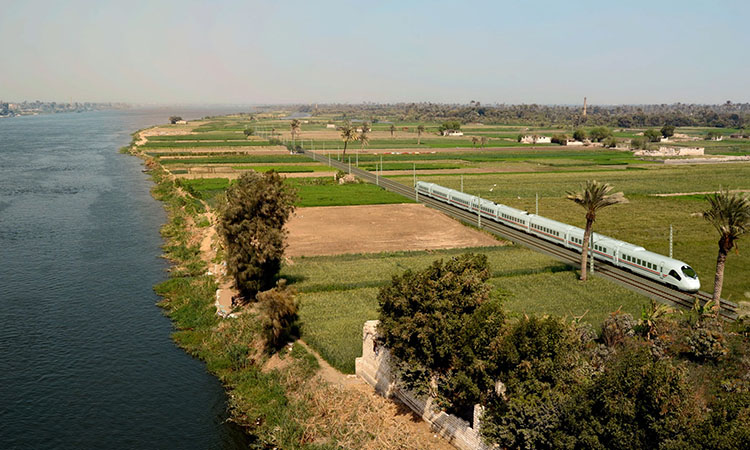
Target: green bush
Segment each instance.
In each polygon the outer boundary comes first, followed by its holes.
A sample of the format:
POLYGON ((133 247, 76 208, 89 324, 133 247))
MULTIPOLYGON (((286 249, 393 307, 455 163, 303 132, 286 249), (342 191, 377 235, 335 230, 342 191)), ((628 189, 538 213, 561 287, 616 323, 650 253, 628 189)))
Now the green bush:
POLYGON ((488 339, 479 333, 480 327, 474 321, 495 322, 499 319, 495 311, 481 310, 475 315, 479 307, 490 300, 491 287, 487 282, 491 274, 486 255, 466 254, 446 261, 440 260, 420 272, 406 271, 402 276, 394 276, 391 284, 382 288, 378 295, 380 320, 379 329, 382 344, 389 348, 397 362, 396 370, 407 387, 420 393, 430 395, 452 411, 461 412, 475 404, 482 389, 480 381, 464 371, 472 372, 475 367, 476 354, 469 353, 477 340, 488 339))
POLYGON ((258 308, 261 314, 261 320, 267 347, 271 350, 279 349, 296 331, 296 323, 298 319, 298 304, 295 298, 296 291, 286 285, 286 280, 278 280, 276 287, 267 291, 261 292, 257 294, 258 308))

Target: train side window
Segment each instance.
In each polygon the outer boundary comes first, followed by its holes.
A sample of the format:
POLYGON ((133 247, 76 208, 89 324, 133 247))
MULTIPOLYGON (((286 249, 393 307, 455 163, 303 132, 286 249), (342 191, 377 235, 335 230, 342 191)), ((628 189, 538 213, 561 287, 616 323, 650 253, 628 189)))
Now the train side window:
POLYGON ((674 270, 670 270, 669 275, 678 280, 679 282, 681 279, 681 278, 678 273, 674 270))

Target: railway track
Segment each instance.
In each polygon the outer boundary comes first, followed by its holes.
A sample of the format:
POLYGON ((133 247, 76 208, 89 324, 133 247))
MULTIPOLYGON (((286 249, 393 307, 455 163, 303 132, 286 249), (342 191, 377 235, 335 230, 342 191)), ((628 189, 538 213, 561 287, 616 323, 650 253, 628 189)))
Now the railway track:
MULTIPOLYGON (((427 196, 418 196, 413 188, 385 178, 374 173, 357 168, 350 164, 333 159, 328 155, 323 155, 307 150, 301 150, 304 155, 339 170, 352 174, 361 179, 440 211, 458 220, 489 231, 513 242, 543 253, 576 268, 580 263, 580 254, 569 249, 557 245, 488 219, 480 219, 476 214, 438 201, 427 196)), ((595 261, 593 274, 604 278, 660 302, 684 308, 692 308, 696 299, 703 305, 713 297, 702 290, 694 295, 682 292, 601 261, 595 261)), ((737 320, 737 305, 722 298, 720 305, 720 315, 727 320, 737 320)))

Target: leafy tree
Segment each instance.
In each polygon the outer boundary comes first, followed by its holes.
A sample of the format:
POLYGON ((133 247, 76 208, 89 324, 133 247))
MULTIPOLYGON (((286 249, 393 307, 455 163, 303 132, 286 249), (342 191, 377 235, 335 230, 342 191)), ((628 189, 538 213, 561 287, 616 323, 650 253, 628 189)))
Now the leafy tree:
POLYGON ((255 134, 255 129, 252 127, 247 127, 243 130, 243 134, 247 137, 251 136, 255 134))
POLYGON ((421 136, 425 129, 424 125, 421 124, 417 126, 417 128, 418 140, 417 145, 420 145, 421 141, 421 136))
POLYGON ((394 124, 391 124, 389 128, 390 133, 392 139, 394 136, 394 134, 396 130, 396 128, 394 124))
POLYGON ((573 135, 573 139, 577 141, 584 141, 587 137, 586 133, 584 129, 578 129, 574 131, 573 135))
POLYGON ((726 260, 729 252, 736 246, 735 241, 750 229, 750 199, 745 196, 725 190, 706 197, 710 206, 703 214, 704 218, 716 228, 720 235, 718 243, 719 250, 717 259, 714 286, 713 299, 718 309, 722 290, 726 260))
POLYGON ((609 148, 613 148, 617 146, 617 141, 615 137, 611 136, 603 140, 603 146, 609 148))
POLYGON ((651 142, 659 142, 662 136, 660 132, 654 129, 647 129, 644 133, 644 137, 648 139, 651 142))
POLYGON ((343 153, 345 156, 348 142, 353 141, 357 139, 357 133, 355 128, 348 122, 340 127, 340 132, 342 140, 344 143, 343 153))
POLYGON ((590 130, 589 135, 590 139, 596 142, 600 142, 606 138, 612 136, 612 132, 609 128, 605 127, 596 127, 590 130))
POLYGON ((564 134, 556 134, 552 136, 551 141, 553 143, 560 144, 558 145, 563 145, 567 144, 568 139, 568 135, 564 134))
POLYGON ((593 225, 595 221, 597 212, 601 209, 605 207, 617 204, 628 203, 622 192, 611 194, 612 186, 607 183, 600 183, 594 180, 589 180, 581 185, 581 190, 577 192, 572 191, 568 191, 566 198, 582 206, 586 211, 586 224, 583 241, 583 246, 581 254, 581 275, 580 279, 584 282, 587 278, 587 262, 590 238, 593 225))
POLYGON ((365 121, 363 121, 360 127, 361 131, 365 133, 369 133, 371 130, 371 126, 369 122, 365 121))
POLYGON ((668 138, 674 136, 675 129, 674 125, 665 124, 661 129, 661 133, 663 137, 668 138))
POLYGON ((585 379, 584 373, 578 369, 582 366, 582 343, 576 330, 558 318, 523 317, 505 333, 496 336, 491 345, 494 357, 488 365, 495 379, 503 381, 505 390, 490 397, 487 404, 481 430, 482 434, 505 448, 560 448, 560 442, 556 440, 566 404, 570 402, 570 392, 585 379))
POLYGON ((182 117, 178 116, 170 116, 169 119, 170 124, 176 124, 176 122, 183 120, 182 117))
POLYGON ((225 195, 226 200, 220 207, 220 217, 218 230, 224 239, 227 252, 227 268, 242 296, 247 300, 254 300, 257 293, 271 288, 280 269, 285 243, 285 232, 283 228, 294 208, 295 194, 284 182, 283 178, 273 170, 261 175, 255 172, 245 173, 227 188, 225 195))
POLYGON ((642 137, 636 137, 632 139, 631 140, 631 148, 634 149, 644 149, 644 150, 648 148, 648 142, 646 138, 642 137))
POLYGON ((479 142, 479 138, 475 136, 474 135, 471 139, 473 147, 475 147, 478 142, 479 142))
POLYGON ((274 288, 257 294, 258 306, 258 310, 261 315, 261 321, 268 349, 272 350, 280 348, 295 331, 295 324, 298 319, 298 303, 295 298, 296 292, 294 289, 286 285, 286 280, 280 279, 274 288))
POLYGON ((461 122, 456 120, 452 120, 450 121, 446 121, 441 124, 438 129, 438 131, 442 133, 442 132, 452 130, 457 131, 461 129, 461 122))
MULTIPOLYGON (((491 285, 487 282, 491 274, 486 255, 465 254, 446 261, 440 260, 418 273, 408 270, 400 276, 394 276, 390 285, 381 288, 378 296, 380 321, 379 328, 382 343, 390 350, 396 361, 396 370, 401 380, 411 389, 437 398, 440 403, 455 410, 470 406, 484 389, 477 385, 476 377, 470 376, 471 368, 477 363, 474 343, 483 337, 477 334, 485 326, 476 326, 478 318, 473 317, 478 308, 490 300, 491 285)), ((481 322, 498 320, 497 312, 490 314, 486 310, 481 322)))

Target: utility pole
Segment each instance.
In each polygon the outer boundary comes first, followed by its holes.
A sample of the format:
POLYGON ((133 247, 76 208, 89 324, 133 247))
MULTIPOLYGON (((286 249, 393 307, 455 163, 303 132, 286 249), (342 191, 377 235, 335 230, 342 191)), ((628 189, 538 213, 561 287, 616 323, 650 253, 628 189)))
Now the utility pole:
POLYGON ((594 254, 593 250, 594 246, 594 235, 593 230, 591 234, 589 253, 590 257, 590 272, 594 274, 594 254))
POLYGON ((673 227, 670 223, 669 242, 669 257, 672 258, 673 258, 673 227))
POLYGON ((413 182, 415 189, 416 187, 416 163, 413 163, 413 182))
POLYGON ((348 157, 348 163, 349 173, 351 176, 351 156, 348 157))
POLYGON ((463 194, 464 190, 463 174, 461 174, 461 188, 460 190, 463 194))
POLYGON ((539 196, 537 192, 536 197, 536 215, 539 215, 539 196))

